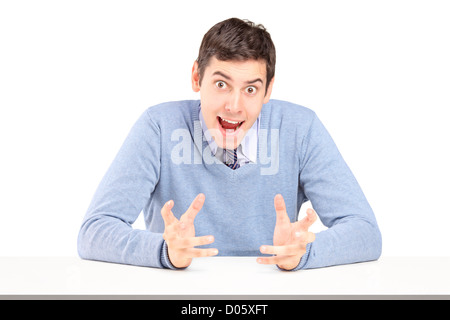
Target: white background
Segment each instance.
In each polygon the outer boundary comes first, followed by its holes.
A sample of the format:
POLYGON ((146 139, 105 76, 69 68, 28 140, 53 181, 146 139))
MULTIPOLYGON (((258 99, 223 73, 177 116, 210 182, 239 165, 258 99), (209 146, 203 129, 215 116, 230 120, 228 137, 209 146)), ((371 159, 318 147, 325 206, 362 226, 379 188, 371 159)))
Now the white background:
MULTIPOLYGON (((277 49, 276 80, 272 98, 288 100, 315 110, 329 131, 358 180, 375 212, 383 235, 383 254, 389 256, 450 256, 450 237, 449 233, 450 129, 448 125, 450 102, 450 5, 448 1, 255 1, 0 1, 0 256, 76 256, 76 240, 81 221, 99 182, 138 116, 148 107, 164 101, 200 98, 191 91, 190 74, 203 35, 213 24, 233 16, 264 24, 271 34, 277 49)), ((141 219, 135 227, 143 228, 141 219)))

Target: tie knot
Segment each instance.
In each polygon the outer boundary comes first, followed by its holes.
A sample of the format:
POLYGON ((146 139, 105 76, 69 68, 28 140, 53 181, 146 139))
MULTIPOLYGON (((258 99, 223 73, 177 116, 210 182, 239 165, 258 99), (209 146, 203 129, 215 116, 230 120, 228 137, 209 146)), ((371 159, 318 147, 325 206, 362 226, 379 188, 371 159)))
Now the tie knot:
POLYGON ((229 167, 234 170, 238 168, 239 168, 239 164, 237 162, 237 149, 225 149, 225 164, 229 167))

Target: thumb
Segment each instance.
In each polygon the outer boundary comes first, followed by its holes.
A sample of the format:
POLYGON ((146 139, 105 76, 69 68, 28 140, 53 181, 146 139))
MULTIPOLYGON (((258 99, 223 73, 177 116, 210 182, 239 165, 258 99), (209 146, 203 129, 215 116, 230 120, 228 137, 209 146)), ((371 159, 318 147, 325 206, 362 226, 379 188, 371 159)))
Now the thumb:
POLYGON ((205 201, 205 194, 201 193, 196 196, 196 197, 192 202, 190 206, 187 211, 186 211, 179 220, 185 223, 193 223, 195 218, 198 213, 202 208, 205 201))
POLYGON ((276 223, 282 223, 289 222, 290 224, 290 220, 288 216, 286 211, 286 207, 284 199, 281 194, 277 194, 274 199, 274 205, 276 213, 276 223))

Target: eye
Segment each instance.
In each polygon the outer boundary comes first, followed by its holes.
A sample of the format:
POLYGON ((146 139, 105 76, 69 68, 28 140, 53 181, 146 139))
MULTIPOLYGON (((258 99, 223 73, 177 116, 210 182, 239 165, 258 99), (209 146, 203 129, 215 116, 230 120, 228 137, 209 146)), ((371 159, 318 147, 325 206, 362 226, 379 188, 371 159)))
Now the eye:
POLYGON ((216 87, 220 89, 223 89, 227 87, 227 84, 223 81, 219 81, 215 82, 216 87))
POLYGON ((247 93, 251 95, 255 94, 257 90, 256 87, 252 86, 250 86, 246 88, 245 91, 247 93))

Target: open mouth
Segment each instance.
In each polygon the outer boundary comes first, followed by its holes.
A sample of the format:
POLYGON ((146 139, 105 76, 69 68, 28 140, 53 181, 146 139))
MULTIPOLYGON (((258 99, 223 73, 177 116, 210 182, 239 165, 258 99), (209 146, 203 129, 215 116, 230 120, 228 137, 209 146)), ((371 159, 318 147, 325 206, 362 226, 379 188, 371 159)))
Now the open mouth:
POLYGON ((219 115, 217 118, 219 123, 222 127, 227 133, 232 133, 239 129, 241 126, 245 121, 235 121, 221 118, 219 115))

